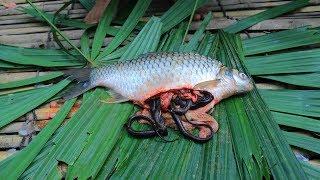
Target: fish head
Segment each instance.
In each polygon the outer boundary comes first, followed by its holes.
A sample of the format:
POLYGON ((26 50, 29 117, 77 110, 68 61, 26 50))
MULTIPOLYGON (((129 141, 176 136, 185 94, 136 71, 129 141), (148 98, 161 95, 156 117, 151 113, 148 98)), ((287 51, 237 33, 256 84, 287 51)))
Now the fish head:
POLYGON ((233 77, 236 87, 237 94, 238 93, 244 93, 252 90, 253 88, 253 83, 251 79, 245 74, 243 72, 239 72, 237 69, 233 69, 231 70, 230 70, 232 74, 232 79, 233 77))
POLYGON ((236 69, 232 69, 225 67, 223 67, 220 72, 219 74, 219 78, 223 83, 222 82, 220 86, 224 86, 222 87, 227 88, 230 93, 235 94, 244 93, 249 91, 253 89, 253 84, 251 80, 247 75, 242 72, 240 72, 236 69))
POLYGON ((251 80, 248 76, 241 72, 235 69, 231 69, 226 67, 222 67, 219 72, 216 78, 218 80, 207 81, 212 83, 212 85, 208 84, 206 88, 201 88, 200 86, 200 89, 204 89, 210 92, 215 98, 215 100, 219 101, 223 99, 227 98, 233 95, 247 92, 253 89, 253 84, 251 80))

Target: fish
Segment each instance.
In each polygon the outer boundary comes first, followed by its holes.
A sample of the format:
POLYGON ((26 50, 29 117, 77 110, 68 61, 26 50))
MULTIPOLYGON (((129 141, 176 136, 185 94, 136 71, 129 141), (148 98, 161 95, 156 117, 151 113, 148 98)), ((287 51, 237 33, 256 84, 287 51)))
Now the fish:
POLYGON ((243 73, 235 69, 231 69, 225 66, 219 61, 215 59, 195 53, 167 52, 160 52, 156 53, 149 53, 141 55, 133 59, 119 62, 95 68, 75 69, 63 71, 68 77, 79 82, 70 94, 64 97, 68 99, 83 93, 95 87, 103 87, 108 88, 111 96, 107 102, 110 103, 119 103, 128 101, 132 101, 138 104, 142 104, 148 99, 158 94, 172 90, 187 89, 204 90, 210 92, 214 97, 216 102, 235 94, 244 93, 250 91, 253 87, 251 79, 243 73))
POLYGON ((159 134, 158 130, 143 132, 138 132, 133 129, 131 125, 133 121, 138 120, 142 118, 147 121, 138 121, 141 123, 158 124, 154 129, 160 129, 165 132, 166 127, 178 128, 185 137, 197 142, 207 142, 219 128, 218 122, 208 113, 220 101, 233 95, 247 92, 253 89, 253 82, 250 77, 236 69, 232 69, 225 66, 219 61, 215 59, 195 53, 171 52, 159 52, 155 53, 149 53, 141 55, 136 58, 115 63, 95 68, 85 68, 65 70, 64 74, 72 80, 79 82, 71 89, 69 94, 65 94, 63 98, 68 99, 77 96, 95 87, 106 87, 109 91, 110 99, 100 101, 108 103, 120 103, 130 101, 142 107, 137 113, 130 118, 125 126, 129 134, 139 137, 147 137, 154 136, 159 134), (172 103, 177 95, 192 101, 196 103, 199 98, 204 95, 199 92, 205 92, 210 94, 212 98, 204 106, 185 111, 183 116, 177 114, 173 109, 172 103), (200 131, 198 137, 190 133, 195 127, 200 131), (149 105, 150 101, 158 104, 156 109, 155 105, 149 105))

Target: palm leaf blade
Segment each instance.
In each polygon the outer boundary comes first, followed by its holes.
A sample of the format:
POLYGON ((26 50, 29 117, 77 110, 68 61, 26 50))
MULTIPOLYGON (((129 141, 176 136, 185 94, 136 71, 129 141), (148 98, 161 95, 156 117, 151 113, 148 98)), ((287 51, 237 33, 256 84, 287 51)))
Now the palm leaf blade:
POLYGON ((91 10, 93 7, 95 3, 95 0, 79 0, 82 5, 88 10, 91 10))
POLYGON ((248 57, 245 64, 249 71, 253 75, 277 74, 288 73, 299 73, 316 72, 320 72, 320 49, 314 49, 310 50, 284 53, 265 56, 256 56, 248 57))
POLYGON ((4 126, 26 113, 35 108, 46 101, 52 97, 60 91, 69 84, 69 80, 64 80, 59 83, 51 87, 37 89, 31 92, 33 92, 34 93, 22 97, 24 98, 19 101, 12 101, 11 95, 3 95, 5 99, 7 97, 11 98, 7 100, 7 102, 1 101, 3 102, 2 107, 0 111, 0 113, 5 114, 1 117, 0 122, 0 128, 4 126), (11 104, 10 106, 6 105, 6 103, 11 104))
POLYGON ((180 51, 187 52, 194 51, 198 46, 200 41, 207 26, 212 18, 212 13, 208 13, 205 17, 200 26, 190 40, 186 45, 182 45, 180 51))
POLYGON ((8 178, 13 179, 17 179, 25 170, 42 149, 44 145, 49 139, 55 131, 61 124, 64 120, 75 102, 75 99, 67 102, 64 105, 54 118, 50 122, 27 147, 21 151, 20 152, 9 159, 0 163, 1 170, 0 177, 2 177, 2 179, 8 178), (15 169, 14 173, 10 170, 15 169))
POLYGON ((157 46, 159 42, 161 34, 160 35, 162 24, 159 18, 152 17, 149 21, 144 27, 133 41, 122 55, 123 56, 119 59, 121 60, 125 60, 124 58, 128 59, 132 59, 137 57, 137 55, 144 54, 148 52, 153 52, 149 50, 152 49, 156 49, 157 46), (146 47, 151 47, 148 49, 144 48, 146 47))
POLYGON ((294 29, 288 30, 272 33, 265 35, 248 39, 244 40, 244 47, 246 55, 251 55, 258 54, 275 51, 286 49, 303 46, 308 45, 315 44, 320 42, 320 36, 318 32, 319 30, 314 29, 302 28, 296 28, 298 29, 294 29))
POLYGON ((290 3, 278 6, 275 7, 262 12, 244 19, 243 19, 236 23, 232 25, 225 28, 224 27, 224 31, 231 33, 236 33, 241 31, 247 28, 264 20, 270 19, 294 10, 305 6, 308 5, 309 1, 310 0, 295 0, 290 3))
MULTIPOLYGON (((166 32, 178 24, 192 13, 193 9, 189 7, 194 7, 196 1, 190 0, 178 0, 166 13, 162 15, 161 20, 163 24, 162 32, 166 32)), ((206 0, 198 0, 197 3, 196 8, 197 8, 210 1, 206 0)))
POLYGON ((288 142, 291 145, 305 149, 316 153, 320 154, 320 140, 312 137, 296 133, 283 131, 284 135, 285 135, 288 142))
POLYGON ((0 85, 0 90, 5 89, 13 88, 37 83, 45 81, 52 79, 53 79, 62 75, 64 74, 61 72, 52 72, 41 76, 39 76, 30 78, 16 81, 9 82, 1 84, 0 85))
MULTIPOLYGON (((73 19, 69 19, 62 16, 58 16, 54 17, 54 14, 46 13, 48 12, 41 11, 41 13, 45 14, 45 15, 52 23, 56 24, 70 27, 74 27, 84 29, 86 29, 92 26, 93 25, 89 25, 81 21, 73 19), (54 20, 55 18, 55 22, 54 20)), ((42 21, 46 21, 45 20, 35 9, 29 8, 21 8, 21 11, 34 17, 38 20, 42 21)))
POLYGON ((94 59, 97 57, 103 44, 103 42, 107 33, 107 28, 110 24, 113 18, 113 13, 114 13, 119 1, 115 0, 113 0, 108 6, 104 12, 100 20, 96 31, 92 45, 92 47, 91 58, 94 59))
MULTIPOLYGON (((308 176, 313 179, 319 175, 319 170, 304 163, 300 165, 289 148, 286 137, 292 145, 317 152, 319 147, 310 148, 311 142, 317 143, 318 139, 307 137, 306 141, 296 133, 288 136, 284 136, 270 114, 269 110, 256 90, 243 96, 237 96, 223 101, 216 106, 214 116, 220 124, 220 129, 212 141, 205 144, 197 144, 184 139, 167 144, 154 139, 141 140, 130 137, 122 128, 124 123, 133 110, 133 106, 128 104, 113 105, 100 103, 100 99, 107 98, 107 93, 97 88, 95 91, 84 94, 83 104, 80 109, 67 123, 57 130, 50 140, 44 146, 36 158, 30 157, 33 161, 28 168, 24 165, 25 172, 20 178, 31 179, 36 177, 40 179, 44 178, 55 179, 63 178, 57 167, 64 165, 68 165, 66 179, 81 179, 96 178, 100 179, 137 178, 157 178, 161 177, 176 178, 231 179, 244 178, 270 178, 269 174, 276 178, 304 179, 308 176)), ((184 45, 184 35, 187 29, 184 23, 169 33, 165 33, 191 14, 190 7, 195 5, 195 1, 185 1, 179 0, 161 19, 152 17, 135 38, 128 37, 134 28, 147 7, 147 1, 138 1, 143 7, 141 12, 133 12, 118 33, 116 28, 108 26, 99 28, 95 36, 93 51, 90 53, 89 30, 84 33, 81 40, 81 47, 82 53, 71 53, 89 59, 99 56, 96 61, 102 64, 122 60, 134 58, 139 54, 156 51, 197 51, 201 54, 217 57, 229 66, 247 72, 242 63, 250 63, 249 71, 258 76, 299 85, 317 84, 317 80, 310 80, 303 82, 303 77, 316 77, 319 71, 311 63, 317 63, 317 57, 310 56, 306 58, 294 59, 295 54, 284 54, 282 60, 279 54, 268 56, 251 56, 308 45, 320 42, 317 29, 300 28, 290 31, 269 34, 261 37, 244 40, 244 48, 239 37, 221 32, 215 35, 208 32, 204 33, 205 26, 209 21, 209 14, 188 44, 184 45), (102 40, 109 31, 116 37, 117 42, 113 42, 111 49, 99 55, 102 40), (266 66, 271 67, 273 63, 279 63, 274 68, 265 68, 266 72, 256 71, 253 66, 262 63, 266 66), (286 66, 294 61, 300 66, 286 66), (244 62, 244 55, 250 55, 249 60, 244 62), (277 57, 277 61, 271 62, 270 59, 277 57), (127 46, 119 47, 127 42, 127 46), (123 31, 124 26, 129 29, 123 31)), ((310 131, 317 132, 318 102, 318 91, 309 91, 305 94, 291 90, 287 92, 260 90, 277 122, 282 125, 310 131), (303 117, 310 112, 303 113, 301 107, 308 108, 314 118, 303 117)), ((49 67, 48 62, 59 67, 66 67, 66 64, 74 61, 78 65, 69 65, 73 67, 85 64, 65 54, 61 55, 61 51, 47 53, 41 50, 39 54, 32 50, 22 50, 30 54, 17 55, 18 59, 14 56, 0 61, 0 67, 13 69, 13 65, 26 68, 38 66, 49 67), (36 61, 32 61, 32 56, 36 56, 36 61), (49 61, 39 61, 48 57, 49 61), (59 57, 58 62, 53 58, 59 57), (67 61, 61 60, 66 57, 67 61), (27 59, 26 63, 23 58, 27 59)), ((35 90, 15 93, 12 101, 10 96, 0 96, 0 109, 10 107, 15 108, 14 102, 26 102, 25 97, 31 98, 41 91, 35 90)), ((239 24, 233 28, 244 27, 262 20, 261 16, 260 19, 249 18, 246 25, 239 24)), ((303 0, 291 2, 297 7, 309 1, 303 0)), ((83 0, 89 10, 92 4, 92 0, 83 0)), ((283 6, 277 13, 290 10, 288 6, 283 6)), ((175 133, 171 132, 167 138, 172 139, 176 137, 175 133)), ((14 53, 14 48, 7 48, 9 53, 14 53)), ((206 1, 200 0, 199 5, 206 1)), ((56 25, 60 22, 50 22, 56 25)), ((139 24, 137 30, 142 29, 139 24)), ((268 18, 274 15, 268 14, 268 18)))
POLYGON ((297 73, 299 74, 288 74, 274 75, 258 76, 260 77, 286 83, 295 85, 300 86, 312 87, 316 88, 320 88, 320 73, 305 73, 301 74, 297 73))
POLYGON ((30 0, 26 0, 31 6, 35 10, 36 10, 38 14, 39 12, 39 14, 50 26, 53 30, 57 33, 73 48, 74 48, 75 51, 79 53, 82 57, 89 62, 94 65, 92 61, 85 56, 80 49, 73 44, 68 37, 55 26, 42 11, 35 6, 30 0))
POLYGON ((274 111, 287 113, 292 114, 309 116, 310 117, 320 117, 320 110, 319 105, 320 101, 318 97, 320 96, 320 92, 316 90, 309 90, 305 91, 301 90, 260 90, 260 94, 263 96, 266 103, 270 109, 270 110, 274 111))
POLYGON ((121 28, 117 34, 108 45, 105 49, 98 57, 98 59, 100 59, 109 54, 113 51, 126 39, 137 24, 139 20, 143 15, 149 6, 151 2, 151 0, 146 0, 144 1, 138 1, 128 18, 121 28))
POLYGON ((320 133, 320 127, 319 120, 302 116, 300 116, 288 114, 276 112, 272 112, 272 114, 275 118, 278 124, 288 126, 302 129, 306 130, 320 133))
POLYGON ((6 62, 15 63, 21 65, 30 65, 46 67, 59 67, 67 66, 71 67, 74 66, 79 66, 84 64, 82 61, 82 63, 78 61, 73 57, 67 54, 61 50, 37 49, 26 48, 16 47, 4 45, 0 45, 0 59, 6 62))
POLYGON ((317 166, 311 165, 310 163, 306 162, 302 162, 302 165, 305 171, 308 175, 309 178, 313 180, 315 180, 319 178, 320 174, 320 168, 317 166))

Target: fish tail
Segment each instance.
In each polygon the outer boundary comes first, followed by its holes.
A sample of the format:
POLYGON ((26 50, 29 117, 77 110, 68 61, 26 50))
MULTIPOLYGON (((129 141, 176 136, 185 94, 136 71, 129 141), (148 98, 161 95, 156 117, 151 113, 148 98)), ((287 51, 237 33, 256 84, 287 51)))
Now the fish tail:
POLYGON ((76 81, 76 84, 71 86, 66 92, 62 94, 62 98, 66 100, 71 99, 82 94, 91 89, 94 87, 91 83, 90 80, 90 76, 92 69, 93 68, 80 68, 78 69, 73 69, 63 70, 64 76, 68 77, 68 79, 72 81, 76 81))

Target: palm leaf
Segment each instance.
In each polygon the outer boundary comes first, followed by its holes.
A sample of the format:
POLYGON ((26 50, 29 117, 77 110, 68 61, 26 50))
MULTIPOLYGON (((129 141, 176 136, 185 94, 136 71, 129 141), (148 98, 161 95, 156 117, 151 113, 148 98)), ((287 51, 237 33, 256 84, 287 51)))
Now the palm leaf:
POLYGON ((248 55, 252 55, 264 53, 281 50, 292 48, 309 45, 315 44, 320 42, 320 39, 319 30, 315 29, 301 28, 296 28, 298 29, 287 30, 268 34, 244 40, 244 44, 245 54, 248 55))
POLYGON ((270 19, 294 10, 305 6, 309 4, 309 0, 295 0, 290 3, 278 6, 275 7, 262 12, 250 17, 243 19, 236 23, 232 25, 225 28, 224 27, 224 31, 231 33, 236 33, 241 31, 247 28, 264 20, 270 19))
POLYGON ((36 18, 37 20, 42 21, 47 21, 40 15, 42 14, 46 14, 45 15, 49 21, 57 25, 61 25, 69 27, 74 27, 82 29, 86 29, 93 26, 94 25, 89 25, 85 23, 82 21, 67 18, 62 15, 56 16, 55 18, 54 14, 47 13, 43 11, 41 11, 41 14, 37 12, 35 9, 31 8, 27 8, 21 7, 19 10, 36 18))
MULTIPOLYGON (((95 136, 97 131, 97 126, 101 125, 101 122, 107 120, 103 117, 110 111, 98 100, 103 91, 99 90, 90 95, 87 99, 85 99, 83 104, 79 110, 70 120, 59 132, 53 139, 54 146, 51 144, 46 144, 49 148, 47 155, 38 160, 33 166, 29 167, 35 169, 32 173, 27 176, 33 176, 36 178, 42 178, 46 177, 46 174, 55 174, 57 177, 56 167, 58 164, 58 160, 64 162, 68 164, 75 163, 77 157, 81 154, 85 147, 88 148, 87 143, 93 142, 89 140, 91 136, 95 136), (94 121, 87 121, 91 118, 94 118, 94 121)), ((94 163, 96 161, 91 161, 94 163)))
POLYGON ((120 59, 120 60, 124 60, 136 58, 138 55, 147 53, 148 52, 153 52, 149 49, 155 50, 159 42, 161 34, 161 30, 162 24, 159 18, 152 17, 149 21, 144 27, 133 41, 128 47, 120 59), (148 49, 144 48, 146 47, 150 47, 148 49))
MULTIPOLYGON (((214 116, 220 124, 220 130, 212 140, 206 144, 196 144, 187 140, 183 139, 167 144, 154 139, 141 140, 130 137, 122 128, 124 123, 133 110, 133 106, 128 104, 109 105, 102 103, 98 100, 107 96, 106 92, 97 88, 94 92, 85 94, 81 108, 65 125, 59 128, 47 143, 43 147, 38 155, 34 158, 35 153, 23 163, 15 175, 23 174, 20 178, 30 179, 35 178, 57 179, 62 177, 57 167, 64 164, 68 166, 66 179, 109 178, 157 178, 161 177, 176 178, 230 179, 247 178, 270 178, 269 174, 276 178, 306 179, 305 171, 309 178, 314 178, 320 175, 319 169, 304 163, 300 164, 295 158, 286 141, 285 136, 292 145, 319 153, 318 146, 312 147, 309 143, 317 143, 319 139, 302 136, 296 133, 290 134, 281 131, 273 119, 266 104, 269 106, 278 123, 283 125, 317 132, 311 126, 316 123, 317 119, 302 117, 308 124, 296 123, 301 115, 310 115, 318 118, 318 91, 294 91, 290 90, 274 91, 260 90, 267 103, 263 102, 256 89, 247 95, 234 97, 221 102, 215 109, 214 116), (302 106, 310 106, 310 112, 301 112, 302 106), (31 165, 26 169, 27 164, 31 165)), ((161 21, 157 18, 151 18, 134 39, 127 38, 135 27, 148 5, 149 1, 139 1, 127 20, 116 34, 115 39, 109 50, 99 55, 98 60, 105 63, 115 58, 128 59, 145 52, 162 51, 179 51, 182 47, 187 26, 180 22, 193 12, 188 8, 195 4, 192 0, 184 1, 180 0, 161 17, 161 21), (131 42, 127 46, 119 47, 127 39, 131 42), (167 31, 180 23, 179 28, 167 31)), ((230 67, 234 67, 247 72, 243 65, 244 55, 253 55, 288 49, 313 44, 319 42, 318 30, 314 29, 302 28, 288 31, 273 33, 263 36, 246 40, 242 43, 239 37, 221 32, 217 36, 207 32, 202 39, 205 24, 209 21, 207 16, 206 20, 187 44, 188 48, 213 57, 217 57, 230 67)), ((39 94, 45 96, 44 90, 50 90, 50 97, 65 87, 69 82, 63 81, 56 85, 49 87, 20 92, 10 95, 0 96, 1 109, 5 109, 10 113, 8 122, 16 118, 12 113, 14 108, 21 115, 46 101, 44 97, 40 100, 39 94), (27 104, 28 108, 21 109, 27 104)), ((65 63, 74 60, 61 51, 23 49, 14 56, 8 58, 0 54, 4 66, 18 65, 51 67, 48 63, 65 67, 65 63), (40 56, 50 58, 40 61, 40 56), (37 58, 36 62, 31 60, 32 56, 37 58), (62 62, 63 57, 68 61, 62 62), (58 57, 59 61, 53 58, 58 57), (23 58, 27 59, 26 63, 23 58)), ((86 31, 81 40, 82 53, 86 58, 90 59, 89 37, 86 31)), ((9 161, 18 162, 13 156, 0 165, 2 169, 9 161)), ((4 47, 11 54, 21 48, 4 47)), ((105 32, 102 28, 96 36, 105 37, 105 32)), ((264 17, 257 16, 251 23, 261 21, 264 17)), ((177 137, 172 131, 168 138, 172 139, 177 137)), ((307 2, 302 0, 293 2, 297 4, 307 2)), ((115 28, 105 27, 115 33, 115 28)), ((199 0, 199 6, 206 1, 199 0)), ((283 12, 281 8, 274 13, 283 12)), ((241 23, 233 27, 242 27, 241 23)), ((85 64, 77 61, 78 65, 85 64)), ((285 71, 281 68, 277 71, 285 71)), ((48 17, 44 20, 50 21, 48 17)))
MULTIPOLYGON (((174 51, 179 51, 181 48, 181 46, 183 43, 184 32, 186 31, 186 25, 185 23, 181 23, 179 27, 177 29, 173 29, 170 33, 170 35, 169 37, 163 45, 159 51, 165 51, 169 52, 174 51)), ((195 47, 195 44, 194 45, 195 47)))
POLYGON ((25 114, 33 109, 37 107, 52 97, 60 91, 69 84, 69 80, 64 80, 59 83, 50 87, 46 87, 33 90, 31 90, 24 92, 20 92, 13 94, 9 94, 0 96, 0 97, 2 104, 0 105, 1 109, 0 108, 0 113, 3 114, 0 119, 0 128, 4 127, 6 125, 21 116, 25 114))
POLYGON ((20 65, 30 65, 46 67, 62 67, 64 66, 69 67, 76 66, 80 66, 84 65, 84 62, 80 62, 74 57, 69 55, 61 50, 42 49, 38 49, 26 48, 18 47, 3 45, 0 44, 0 61, 2 60, 6 62, 12 63, 20 65))
MULTIPOLYGON (((192 14, 193 10, 194 9, 189 7, 194 7, 195 3, 195 1, 191 0, 178 0, 167 12, 162 15, 161 20, 163 24, 162 32, 166 32, 178 24, 183 20, 192 14)), ((204 4, 210 1, 206 0, 198 0, 196 6, 196 8, 200 7, 204 4)))
POLYGON ((217 46, 218 48, 218 41, 214 41, 216 40, 214 39, 218 37, 210 33, 206 33, 204 36, 203 40, 202 40, 197 49, 198 52, 202 52, 204 55, 209 56, 209 53, 211 53, 210 57, 215 57, 216 52, 214 51, 218 49, 217 46))
POLYGON ((79 0, 82 5, 88 10, 91 10, 93 7, 95 3, 95 0, 79 0))
POLYGON ((45 19, 45 20, 55 32, 59 34, 63 39, 67 41, 69 45, 75 49, 75 51, 79 53, 82 57, 93 65, 95 64, 83 54, 81 50, 72 43, 71 42, 67 36, 58 29, 48 18, 45 14, 41 12, 42 11, 38 9, 30 0, 26 0, 31 6, 34 10, 36 10, 43 19, 45 19))
POLYGON ((313 49, 311 50, 301 51, 277 54, 265 56, 252 56, 247 58, 247 61, 244 62, 249 71, 253 75, 277 74, 288 73, 301 73, 320 72, 320 49, 313 49))
POLYGON ((109 27, 116 9, 119 1, 115 0, 113 0, 108 6, 104 12, 100 20, 94 37, 92 45, 91 58, 94 59, 97 57, 103 44, 103 42, 107 33, 107 28, 105 27, 109 27))
POLYGON ((142 17, 149 6, 151 2, 151 0, 145 0, 141 1, 142 0, 138 1, 128 18, 121 28, 117 34, 108 45, 102 53, 98 56, 98 60, 109 54, 113 51, 126 39, 137 24, 141 17, 142 17))
POLYGON ((20 65, 8 62, 2 61, 0 59, 0 69, 14 69, 25 68, 25 66, 20 65))
MULTIPOLYGON (((266 165, 264 161, 268 163, 269 168, 274 178, 279 178, 283 177, 283 174, 289 174, 294 178, 299 178, 305 176, 305 175, 290 149, 285 140, 267 108, 256 90, 254 90, 245 97, 241 98, 239 97, 227 100, 229 108, 238 107, 237 109, 238 113, 234 114, 228 113, 228 117, 234 117, 228 121, 232 130, 232 138, 243 138, 243 140, 235 139, 234 150, 238 160, 244 161, 239 170, 244 177, 254 177, 254 175, 262 176, 262 175, 266 176, 266 165), (274 164, 279 164, 279 166, 275 169, 270 167, 274 164), (248 140, 251 136, 256 138, 248 140), (278 134, 275 136, 271 136, 271 134, 278 134), (247 150, 252 153, 246 153, 247 150), (265 138, 269 139, 267 142, 265 138), (243 141, 248 141, 246 142, 241 143, 243 141), (281 165, 278 163, 282 162, 281 165)), ((241 49, 241 42, 239 38, 225 34, 221 34, 222 42, 222 46, 225 50, 225 54, 222 54, 221 60, 230 66, 235 67, 245 72, 246 72, 242 63, 244 55, 243 51, 241 49), (228 59, 232 57, 234 61, 228 59)))
POLYGON ((316 166, 309 164, 311 163, 306 162, 302 162, 302 165, 305 171, 308 175, 309 179, 315 180, 318 179, 320 172, 320 168, 316 166))
MULTIPOLYGON (((279 53, 271 55, 263 56, 251 56, 246 59, 248 60, 244 62, 249 71, 253 75, 258 75, 260 77, 277 81, 300 86, 319 87, 320 81, 320 77, 318 72, 320 71, 319 56, 320 49, 316 48, 311 50, 298 51, 294 51, 286 53, 279 53)), ((316 34, 309 35, 309 39, 318 39, 320 35, 316 34)), ((305 44, 301 44, 300 43, 293 45, 295 46, 306 45, 305 42, 301 42, 305 44)))
POLYGON ((306 130, 315 132, 320 133, 320 125, 319 120, 302 116, 295 115, 277 112, 272 112, 272 114, 275 118, 276 122, 281 125, 298 128, 306 130))
MULTIPOLYGON (((36 11, 35 9, 29 8, 23 8, 22 6, 21 11, 34 17, 38 20, 41 21, 46 22, 46 20, 40 15, 43 14, 47 17, 47 21, 48 20, 55 25, 60 25, 64 26, 69 27, 84 29, 88 29, 95 26, 94 25, 88 24, 85 23, 85 22, 74 19, 72 19, 68 18, 63 15, 57 15, 45 12, 40 10, 41 14, 36 11)), ((116 35, 119 29, 116 27, 111 26, 105 30, 108 35, 114 36, 116 35)))
POLYGON ((86 57, 89 58, 90 58, 90 42, 88 30, 86 30, 82 35, 80 41, 81 50, 86 57))
POLYGON ((314 152, 318 154, 320 154, 320 143, 319 139, 304 135, 296 133, 283 131, 284 134, 289 144, 307 150, 314 152))
POLYGON ((317 97, 320 97, 320 91, 318 90, 260 90, 260 93, 263 97, 270 110, 280 112, 291 114, 308 116, 313 117, 320 117, 320 107, 319 109, 320 99, 317 97))
POLYGON ((48 124, 27 147, 18 153, 11 157, 5 161, 0 161, 0 166, 5 167, 0 170, 0 175, 1 179, 7 179, 5 178, 13 179, 17 179, 25 170, 30 164, 33 160, 38 154, 44 146, 45 144, 53 134, 59 127, 65 119, 72 107, 75 102, 75 98, 65 103, 63 107, 61 109, 57 114, 48 124), (10 170, 15 169, 14 173, 10 170))
POLYGON ((26 86, 24 85, 29 85, 41 82, 47 81, 51 79, 53 79, 62 75, 64 74, 61 72, 52 72, 41 76, 39 76, 30 78, 16 81, 12 81, 7 83, 0 84, 0 90, 5 89, 13 88, 17 87, 26 86))
POLYGON ((317 88, 320 88, 320 73, 318 72, 314 73, 306 73, 288 74, 274 75, 258 76, 260 77, 277 81, 295 85, 302 86, 317 88))
POLYGON ((208 13, 205 17, 201 24, 197 30, 191 38, 189 42, 185 45, 182 45, 180 51, 189 52, 194 51, 198 46, 200 42, 206 28, 210 21, 211 21, 212 17, 212 13, 208 13))

